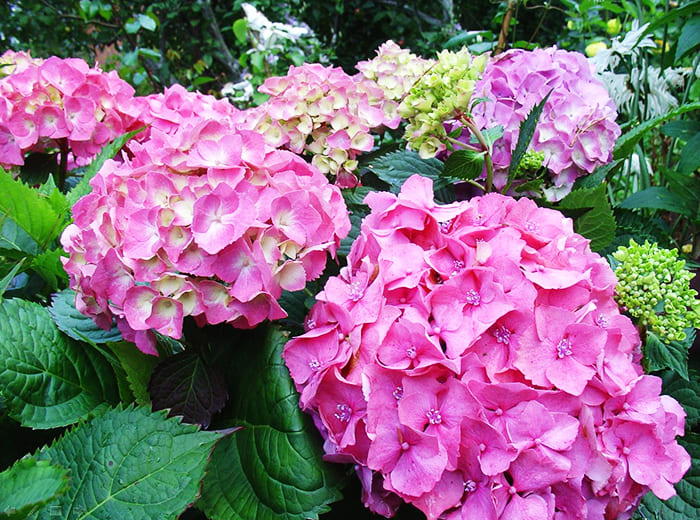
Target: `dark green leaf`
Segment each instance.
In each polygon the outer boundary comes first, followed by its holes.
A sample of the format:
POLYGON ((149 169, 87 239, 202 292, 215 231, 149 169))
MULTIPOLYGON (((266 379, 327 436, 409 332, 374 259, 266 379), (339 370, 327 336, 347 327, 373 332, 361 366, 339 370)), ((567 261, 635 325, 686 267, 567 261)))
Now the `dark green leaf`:
POLYGON ((361 186, 356 188, 348 189, 344 189, 341 191, 346 204, 347 205, 364 205, 364 199, 368 193, 375 190, 367 186, 361 186))
POLYGON ((437 159, 422 159, 417 152, 405 150, 388 153, 375 160, 368 168, 381 180, 389 184, 392 193, 398 193, 405 180, 414 174, 418 174, 433 180, 433 188, 437 191, 452 182, 440 176, 443 169, 443 163, 437 159))
POLYGON ((162 57, 160 51, 154 49, 144 48, 139 48, 138 53, 139 51, 139 55, 155 60, 160 60, 162 57))
POLYGON ((700 121, 696 120, 689 120, 679 120, 668 122, 662 126, 661 131, 666 136, 683 140, 684 141, 688 141, 691 137, 700 132, 700 121))
POLYGON ((244 426, 242 430, 219 443, 212 458, 202 491, 202 497, 197 505, 212 520, 236 519, 257 520, 292 520, 315 519, 329 508, 329 504, 341 498, 338 488, 343 467, 322 461, 322 442, 310 418, 298 407, 298 396, 280 355, 287 338, 277 328, 265 329, 257 329, 249 335, 247 343, 237 345, 228 380, 232 383, 231 398, 223 413, 227 424, 244 426))
POLYGON ((116 403, 118 399, 117 385, 108 362, 94 351, 64 335, 57 329, 47 309, 38 304, 18 299, 8 299, 0 303, 0 393, 11 416, 26 426, 40 429, 60 427, 71 424, 87 416, 97 408, 116 403))
POLYGON ((464 180, 473 180, 478 178, 484 171, 484 166, 485 152, 479 152, 467 149, 462 149, 452 153, 445 162, 444 169, 441 175, 445 178, 459 179, 464 180))
MULTIPOLYGON (((58 499, 59 517, 64 520, 109 519, 150 520, 175 518, 196 499, 212 447, 225 433, 199 431, 196 426, 181 424, 177 419, 167 419, 164 412, 151 412, 145 407, 113 409, 98 417, 71 430, 49 447, 43 449, 36 454, 37 458, 51 461, 67 468, 75 480, 66 493, 58 499)), ((45 508, 38 516, 38 520, 52 520, 57 517, 45 508)))
POLYGON ((654 186, 634 193, 622 202, 617 206, 623 209, 658 209, 691 216, 682 198, 665 187, 654 186))
POLYGON ((677 167, 679 172, 683 174, 690 175, 697 169, 700 167, 700 132, 689 139, 681 152, 681 156, 677 167))
POLYGON ((0 519, 19 520, 26 518, 46 504, 56 499, 60 495, 66 492, 68 485, 68 471, 45 460, 40 461, 30 458, 23 458, 18 461, 10 468, 0 473, 0 519))
POLYGON ((58 166, 57 153, 50 154, 46 153, 31 153, 25 159, 25 164, 21 167, 20 174, 20 178, 25 184, 32 185, 39 185, 45 183, 49 177, 57 172, 58 166))
POLYGON ((143 353, 132 343, 124 341, 114 343, 108 343, 107 345, 118 362, 120 370, 115 370, 118 377, 123 377, 134 400, 139 404, 145 405, 150 403, 150 395, 148 392, 148 385, 152 372, 159 360, 157 357, 143 353))
POLYGON ((93 160, 87 168, 81 181, 67 194, 67 199, 71 207, 77 200, 91 191, 90 181, 108 159, 113 158, 130 139, 145 129, 144 127, 122 135, 103 147, 101 151, 93 160))
POLYGON ((687 21, 684 25, 677 43, 675 56, 676 62, 691 52, 696 50, 700 45, 700 16, 695 16, 687 21))
POLYGON ((341 255, 346 256, 349 254, 352 244, 356 238, 360 235, 362 219, 364 218, 365 214, 364 212, 355 211, 351 211, 350 215, 349 215, 351 223, 351 229, 349 233, 341 242, 338 252, 341 255))
POLYGON ((666 501, 662 501, 649 492, 643 499, 643 506, 655 517, 649 517, 661 520, 689 520, 695 518, 700 510, 700 435, 693 433, 688 433, 684 439, 679 439, 680 444, 688 451, 692 460, 690 469, 681 481, 675 485, 677 495, 666 501))
POLYGON ((616 226, 612 210, 607 197, 605 185, 601 184, 597 188, 589 189, 580 189, 573 191, 559 203, 558 209, 567 214, 567 210, 586 210, 575 219, 575 228, 578 233, 591 240, 590 248, 595 251, 599 251, 606 247, 614 238, 616 226))
POLYGON ((504 130, 502 126, 499 125, 494 127, 482 130, 482 135, 487 145, 488 149, 491 149, 494 142, 501 138, 504 134, 504 130))
POLYGON ((93 319, 80 313, 75 307, 75 299, 76 293, 71 289, 66 289, 57 293, 52 296, 52 303, 48 310, 59 330, 76 340, 83 341, 93 344, 97 344, 120 341, 122 337, 121 333, 114 323, 110 330, 105 330, 97 326, 93 319))
POLYGON ((676 170, 670 170, 663 173, 669 185, 669 190, 681 199, 685 208, 684 213, 691 215, 696 215, 700 207, 700 177, 693 175, 685 175, 676 170))
POLYGON ((610 172, 611 172, 623 163, 623 160, 615 160, 608 164, 597 168, 596 168, 592 174, 580 177, 575 181, 574 190, 582 188, 595 188, 604 182, 610 172))
POLYGON ((551 93, 551 89, 540 103, 536 104, 532 109, 525 120, 520 124, 518 139, 516 146, 513 152, 508 172, 509 179, 513 178, 529 146, 537 126, 542 111, 551 93))
POLYGON ((675 342, 668 343, 664 342, 652 332, 648 332, 643 352, 648 371, 653 372, 668 369, 672 370, 686 380, 689 380, 688 371, 688 345, 675 342))
POLYGON ((35 256, 45 251, 48 246, 58 235, 61 230, 61 223, 59 217, 48 202, 41 197, 37 191, 25 185, 20 181, 13 180, 10 175, 0 170, 0 250, 14 251, 28 255, 35 256))
POLYGON ((664 393, 672 396, 681 404, 686 413, 686 429, 691 430, 700 424, 700 388, 698 384, 700 380, 700 375, 696 372, 689 370, 689 380, 685 380, 676 376, 674 371, 668 371, 663 375, 664 383, 663 387, 664 393))
POLYGON ((163 359, 153 370, 148 386, 154 410, 170 409, 169 416, 183 416, 183 421, 192 424, 201 424, 204 428, 208 427, 214 414, 222 409, 228 398, 226 383, 221 366, 210 362, 198 348, 190 347, 185 351, 163 359))
POLYGON ((45 280, 51 291, 56 291, 67 285, 69 280, 66 272, 60 259, 65 255, 63 249, 53 249, 45 252, 33 258, 31 264, 31 268, 45 280))
POLYGON ((616 142, 613 152, 614 159, 623 159, 630 155, 637 144, 646 134, 658 126, 679 116, 687 112, 700 109, 700 102, 684 104, 677 108, 655 118, 648 120, 623 134, 616 142))
POLYGON ((247 44, 247 28, 248 26, 246 18, 242 18, 237 20, 233 24, 232 29, 235 36, 238 42, 242 44, 247 44))
POLYGON ((0 281, 0 304, 2 301, 2 297, 5 292, 11 284, 16 275, 18 274, 24 262, 24 259, 19 260, 12 268, 0 281))

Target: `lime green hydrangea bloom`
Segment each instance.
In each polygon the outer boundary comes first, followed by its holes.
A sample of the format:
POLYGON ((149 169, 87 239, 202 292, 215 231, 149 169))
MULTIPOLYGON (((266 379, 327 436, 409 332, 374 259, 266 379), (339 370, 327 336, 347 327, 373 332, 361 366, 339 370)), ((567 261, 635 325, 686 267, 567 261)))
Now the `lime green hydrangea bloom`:
POLYGON ((543 165, 545 158, 544 152, 540 152, 528 149, 523 156, 521 161, 517 168, 516 175, 518 177, 524 177, 530 174, 536 173, 543 165))
POLYGON ((697 292, 690 288, 690 281, 694 275, 685 268, 685 261, 678 258, 678 251, 661 248, 656 244, 646 241, 642 246, 631 240, 628 247, 620 247, 612 255, 619 263, 615 271, 618 281, 616 289, 616 300, 627 312, 650 330, 666 341, 682 341, 687 337, 683 329, 700 327, 700 304, 696 298, 697 292))
POLYGON ((460 112, 467 112, 476 81, 482 75, 487 59, 486 54, 474 58, 464 46, 459 52, 445 50, 438 53, 436 63, 423 74, 414 85, 401 103, 398 110, 401 117, 408 120, 404 137, 412 149, 418 151, 423 158, 430 158, 446 148, 447 135, 442 122, 456 118, 460 112))

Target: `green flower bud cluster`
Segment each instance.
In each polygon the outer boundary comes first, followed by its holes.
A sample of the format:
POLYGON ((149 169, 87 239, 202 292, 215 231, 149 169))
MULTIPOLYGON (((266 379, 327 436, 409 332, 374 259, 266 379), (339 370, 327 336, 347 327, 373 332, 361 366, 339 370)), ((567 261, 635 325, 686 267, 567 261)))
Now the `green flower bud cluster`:
POLYGON ((487 61, 487 55, 472 57, 467 48, 463 47, 459 52, 445 50, 439 53, 435 63, 414 85, 399 106, 398 110, 401 117, 408 120, 404 138, 413 150, 417 150, 422 158, 430 158, 446 148, 447 136, 443 123, 457 117, 460 112, 467 112, 476 81, 482 74, 487 61))
POLYGON ((542 166, 545 158, 544 152, 540 152, 528 149, 523 156, 515 174, 519 177, 524 177, 529 174, 537 172, 542 166))
POLYGON ((618 281, 616 289, 616 300, 630 315, 638 319, 640 323, 666 341, 682 341, 687 337, 683 329, 700 327, 700 303, 696 298, 697 292, 690 288, 690 281, 693 277, 692 273, 685 269, 685 261, 678 258, 678 251, 660 248, 657 244, 646 241, 641 246, 631 239, 629 247, 620 247, 612 255, 619 263, 615 271, 618 281))

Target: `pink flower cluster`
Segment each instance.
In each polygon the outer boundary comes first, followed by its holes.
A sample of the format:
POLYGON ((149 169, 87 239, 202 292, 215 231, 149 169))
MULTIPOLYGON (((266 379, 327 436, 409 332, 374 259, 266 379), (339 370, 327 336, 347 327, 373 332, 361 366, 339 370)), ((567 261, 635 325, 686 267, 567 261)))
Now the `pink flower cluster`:
POLYGON ((350 225, 342 194, 320 172, 290 152, 271 149, 259 133, 240 129, 227 121, 237 115, 215 100, 174 87, 162 95, 149 97, 151 127, 147 140, 132 141, 119 159, 108 161, 91 182, 93 192, 79 200, 73 209, 74 224, 69 225, 60 239, 69 256, 64 263, 76 293, 76 309, 92 317, 100 326, 109 327, 114 317, 125 338, 135 342, 142 351, 155 354, 153 331, 175 338, 181 337, 183 317, 190 315, 202 323, 215 324, 225 322, 246 329, 266 320, 286 316, 277 301, 283 290, 298 291, 323 271, 328 253, 334 254, 341 238, 349 232, 350 225))
POLYGON ((383 90, 375 82, 365 79, 362 75, 350 76, 339 67, 325 67, 319 64, 305 64, 299 67, 292 66, 286 76, 268 78, 258 90, 271 96, 265 103, 247 112, 248 127, 264 134, 271 145, 288 149, 298 154, 312 153, 312 163, 342 187, 352 187, 358 183, 354 173, 357 167, 356 157, 361 153, 371 151, 375 141, 370 131, 381 127, 396 128, 401 120, 396 111, 397 103, 385 97, 383 90))
POLYGON ((477 128, 488 128, 500 125, 504 128, 504 136, 494 143, 493 159, 496 176, 495 183, 499 188, 506 184, 506 175, 518 138, 520 125, 535 105, 539 103, 551 92, 542 112, 531 145, 532 150, 545 153, 544 166, 550 171, 553 183, 549 199, 557 200, 567 194, 576 178, 590 173, 597 167, 611 161, 613 145, 621 132, 615 121, 617 114, 615 106, 603 84, 595 77, 593 67, 582 54, 553 48, 528 50, 513 49, 488 61, 482 77, 476 85, 472 99, 488 98, 488 101, 476 104, 472 112, 477 128))
POLYGON ((133 101, 134 89, 127 83, 119 78, 115 71, 106 73, 96 68, 90 68, 83 60, 52 57, 45 60, 31 59, 26 53, 5 54, 0 63, 9 63, 2 70, 12 73, 0 79, 0 163, 7 166, 24 164, 24 154, 28 151, 41 151, 47 148, 68 148, 76 161, 89 159, 99 152, 103 145, 124 133, 138 127, 139 105, 133 101))
POLYGON ((664 500, 674 494, 673 486, 690 466, 690 457, 674 438, 684 432, 684 411, 674 399, 662 395, 660 378, 643 374, 639 361, 639 337, 631 321, 620 313, 613 299, 616 278, 604 259, 590 251, 587 240, 572 231, 572 222, 554 210, 538 208, 533 201, 492 194, 449 205, 435 205, 431 181, 415 175, 407 180, 398 196, 374 191, 365 198, 371 210, 340 274, 329 279, 306 320, 307 332, 287 342, 283 356, 299 392, 301 406, 311 413, 324 438, 327 459, 355 463, 364 488, 364 502, 374 511, 390 517, 402 500, 414 504, 430 519, 530 520, 565 519, 607 520, 628 518, 648 489, 664 500))

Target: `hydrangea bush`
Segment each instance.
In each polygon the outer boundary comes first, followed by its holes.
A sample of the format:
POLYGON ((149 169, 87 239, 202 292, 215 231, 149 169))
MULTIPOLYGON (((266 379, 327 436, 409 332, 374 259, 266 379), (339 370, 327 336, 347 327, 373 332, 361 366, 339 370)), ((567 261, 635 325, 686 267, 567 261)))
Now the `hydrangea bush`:
POLYGON ((674 399, 660 395, 661 379, 642 373, 637 329, 618 309, 614 299, 616 279, 605 259, 590 251, 587 240, 573 232, 572 222, 555 211, 539 208, 531 201, 492 194, 449 205, 435 204, 431 180, 416 176, 407 180, 398 196, 372 192, 366 200, 371 210, 340 274, 328 280, 308 318, 305 333, 287 342, 283 356, 301 395, 300 405, 312 414, 324 438, 328 458, 356 464, 365 489, 364 502, 374 511, 390 516, 398 504, 397 496, 421 509, 428 518, 520 518, 519 512, 527 509, 530 518, 627 518, 649 488, 661 499, 674 495, 673 486, 690 467, 690 457, 674 438, 683 434, 684 411, 674 399))

